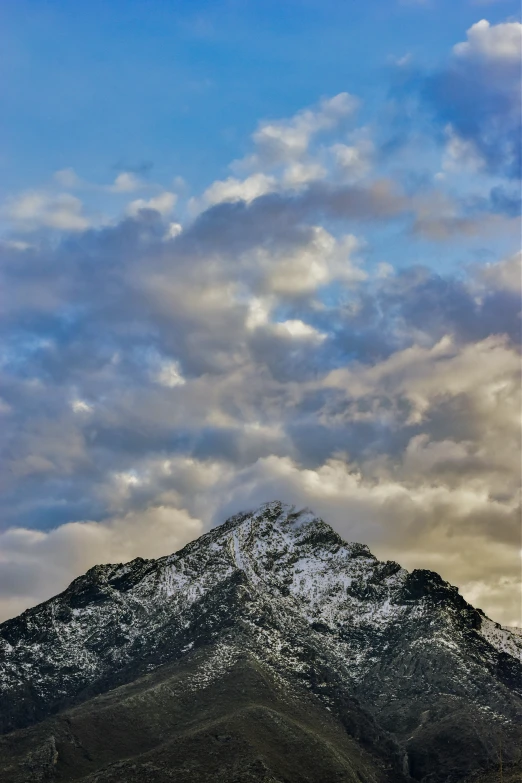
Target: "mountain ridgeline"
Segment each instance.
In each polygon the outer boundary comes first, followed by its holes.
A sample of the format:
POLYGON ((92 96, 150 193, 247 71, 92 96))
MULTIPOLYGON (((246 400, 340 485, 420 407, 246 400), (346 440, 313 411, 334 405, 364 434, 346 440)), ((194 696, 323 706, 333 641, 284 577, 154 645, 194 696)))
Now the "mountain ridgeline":
POLYGON ((407 571, 394 562, 379 562, 363 544, 346 543, 326 524, 311 513, 275 502, 233 517, 173 555, 154 560, 137 559, 127 564, 95 566, 58 596, 0 625, 0 780, 12 783, 59 781, 89 783, 335 783, 431 783, 520 781, 522 766, 522 636, 517 629, 502 628, 466 602, 453 587, 429 570, 407 571))

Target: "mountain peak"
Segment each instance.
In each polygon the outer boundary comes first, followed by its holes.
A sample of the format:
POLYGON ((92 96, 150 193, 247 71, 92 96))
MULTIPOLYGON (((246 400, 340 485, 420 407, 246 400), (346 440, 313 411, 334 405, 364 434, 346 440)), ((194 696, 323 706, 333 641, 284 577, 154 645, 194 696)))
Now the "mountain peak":
POLYGON ((264 539, 272 537, 274 541, 274 546, 278 546, 278 537, 293 539, 294 545, 298 543, 312 542, 349 547, 354 547, 357 551, 364 552, 369 557, 373 557, 367 547, 361 544, 346 544, 334 529, 307 507, 301 508, 276 500, 261 504, 257 509, 246 512, 241 512, 213 530, 217 536, 223 531, 240 528, 249 531, 250 536, 255 535, 264 539))
MULTIPOLYGON (((406 753, 419 781, 426 766, 426 746, 435 754, 445 754, 441 769, 457 770, 452 779, 462 779, 459 758, 448 755, 445 733, 464 721, 474 750, 463 757, 470 769, 487 752, 490 732, 522 718, 522 668, 518 660, 522 639, 507 629, 498 628, 472 607, 435 572, 418 570, 410 573, 393 561, 379 562, 364 544, 348 543, 310 510, 272 500, 251 511, 239 513, 177 552, 154 561, 140 558, 126 564, 97 566, 73 582, 63 593, 0 626, 0 732, 26 726, 62 709, 131 682, 164 665, 190 666, 191 656, 207 661, 205 649, 217 651, 189 688, 200 689, 246 655, 285 688, 308 692, 357 735, 363 720, 375 746, 393 748, 393 759, 406 753), (347 718, 347 704, 359 699, 372 718, 347 718), (465 716, 477 713, 481 721, 471 724, 465 716)), ((506 752, 517 743, 504 736, 506 752)))
POLYGON ((227 526, 236 526, 245 523, 245 521, 250 520, 257 523, 261 522, 268 527, 270 526, 296 530, 304 526, 318 525, 330 528, 323 520, 318 517, 308 508, 299 508, 294 505, 284 503, 278 500, 273 500, 262 504, 255 509, 241 512, 225 521, 220 527, 227 526))

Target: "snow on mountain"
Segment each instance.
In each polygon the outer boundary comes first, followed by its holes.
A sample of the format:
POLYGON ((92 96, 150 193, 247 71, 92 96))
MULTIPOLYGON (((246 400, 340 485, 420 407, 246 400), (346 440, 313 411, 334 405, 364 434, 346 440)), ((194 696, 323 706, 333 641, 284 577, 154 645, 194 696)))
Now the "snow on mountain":
POLYGON ((513 657, 522 662, 522 629, 503 626, 490 620, 489 618, 483 617, 479 631, 480 635, 497 650, 513 657))
POLYGON ((246 647, 284 683, 299 682, 333 711, 344 691, 361 701, 387 732, 392 732, 414 758, 424 758, 428 723, 420 716, 429 713, 431 733, 454 713, 462 726, 473 713, 473 737, 486 737, 493 727, 519 725, 522 721, 522 637, 513 629, 501 628, 465 602, 457 590, 431 571, 405 571, 398 563, 378 561, 364 544, 345 543, 330 527, 311 512, 273 501, 252 512, 238 514, 176 553, 156 560, 137 559, 127 564, 96 566, 73 582, 62 594, 0 625, 0 722, 4 731, 36 722, 50 713, 130 681, 167 662, 182 659, 211 642, 213 653, 189 689, 203 687, 209 679, 217 678, 246 647))

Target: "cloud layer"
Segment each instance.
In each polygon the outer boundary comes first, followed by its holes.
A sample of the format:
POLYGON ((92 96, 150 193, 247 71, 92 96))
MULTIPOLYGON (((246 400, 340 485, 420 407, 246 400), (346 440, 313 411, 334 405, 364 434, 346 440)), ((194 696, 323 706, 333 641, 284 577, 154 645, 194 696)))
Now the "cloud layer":
MULTIPOLYGON (((13 197, 3 210, 13 225, 0 250, 2 352, 0 367, 1 468, 0 611, 5 618, 65 587, 72 578, 95 563, 156 556, 175 550, 232 512, 275 498, 311 506, 348 539, 364 541, 381 557, 392 557, 408 567, 430 567, 460 586, 465 596, 501 621, 520 624, 520 254, 498 250, 497 237, 515 236, 518 212, 511 202, 511 179, 516 172, 514 64, 518 27, 478 22, 450 55, 446 69, 424 77, 424 95, 443 132, 421 142, 437 152, 433 173, 414 171, 404 148, 390 162, 390 144, 378 127, 356 125, 359 100, 345 92, 285 119, 261 122, 252 137, 252 153, 231 164, 231 174, 181 204, 173 192, 145 186, 134 172, 121 172, 104 191, 126 199, 121 216, 90 227, 77 195, 28 193, 13 197), (426 249, 479 236, 480 245, 461 252, 466 264, 439 270, 426 249), (415 263, 396 263, 393 242, 418 242, 415 263), (494 96, 498 129, 506 121, 510 136, 499 149, 489 113, 494 96), (476 78, 472 115, 464 89, 473 67, 476 78), (474 181, 461 180, 462 160, 472 161, 474 181), (46 227, 63 231, 59 238, 40 232, 46 227), (444 93, 448 78, 455 88, 444 93)), ((57 174, 59 188, 90 188, 68 169, 57 174)))

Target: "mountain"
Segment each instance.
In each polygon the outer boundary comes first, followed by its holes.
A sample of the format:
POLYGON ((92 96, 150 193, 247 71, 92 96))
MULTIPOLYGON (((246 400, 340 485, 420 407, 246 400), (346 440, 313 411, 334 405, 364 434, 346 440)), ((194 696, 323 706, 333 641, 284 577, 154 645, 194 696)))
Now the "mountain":
POLYGON ((206 781, 285 783, 377 783, 494 781, 502 768, 503 781, 519 780, 522 767, 522 634, 516 629, 502 628, 466 602, 453 587, 429 570, 405 571, 398 563, 378 561, 363 544, 347 543, 312 513, 274 502, 234 517, 172 555, 155 560, 138 559, 126 564, 95 566, 59 595, 0 626, 0 780, 15 783, 57 781, 92 783, 191 783, 206 781))

